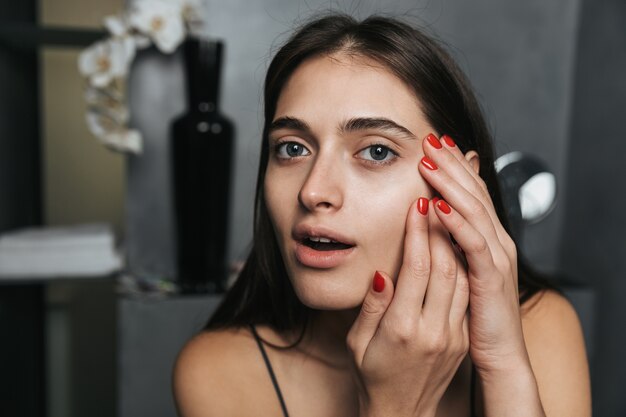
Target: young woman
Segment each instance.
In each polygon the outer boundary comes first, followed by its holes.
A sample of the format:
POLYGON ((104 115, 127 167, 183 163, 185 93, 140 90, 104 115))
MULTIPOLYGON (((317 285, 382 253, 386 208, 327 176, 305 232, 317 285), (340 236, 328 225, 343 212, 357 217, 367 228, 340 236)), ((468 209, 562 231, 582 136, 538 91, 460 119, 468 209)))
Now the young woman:
POLYGON ((574 310, 561 295, 541 284, 517 258, 516 247, 509 234, 494 170, 491 140, 482 115, 468 83, 449 55, 428 36, 396 20, 374 16, 360 23, 347 16, 335 15, 317 19, 302 27, 277 53, 268 70, 265 86, 265 120, 255 206, 254 242, 243 271, 204 331, 188 343, 179 355, 174 374, 174 392, 180 416, 395 416, 590 416, 590 392, 587 362, 580 326, 574 310))

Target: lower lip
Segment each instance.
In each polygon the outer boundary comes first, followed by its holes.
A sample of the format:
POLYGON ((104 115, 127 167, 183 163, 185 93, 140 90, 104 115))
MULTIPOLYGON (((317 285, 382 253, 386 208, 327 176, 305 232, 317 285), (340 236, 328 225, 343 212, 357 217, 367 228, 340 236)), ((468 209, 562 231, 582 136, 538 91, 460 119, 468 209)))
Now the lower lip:
POLYGON ((296 242, 296 250, 295 252, 297 260, 306 267, 325 269, 332 268, 340 265, 354 251, 355 247, 341 250, 322 251, 316 250, 299 242, 296 242))

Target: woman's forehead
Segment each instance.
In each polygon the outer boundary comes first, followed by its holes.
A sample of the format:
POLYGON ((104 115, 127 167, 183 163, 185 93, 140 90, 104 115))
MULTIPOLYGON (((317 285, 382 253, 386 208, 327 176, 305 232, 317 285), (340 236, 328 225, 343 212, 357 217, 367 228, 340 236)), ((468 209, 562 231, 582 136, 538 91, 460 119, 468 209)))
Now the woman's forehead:
POLYGON ((321 121, 320 117, 348 119, 355 117, 385 117, 403 124, 423 124, 423 117, 420 103, 412 88, 381 64, 368 57, 343 54, 322 55, 307 59, 296 68, 285 84, 279 96, 273 120, 286 116, 301 118, 311 118, 321 121))

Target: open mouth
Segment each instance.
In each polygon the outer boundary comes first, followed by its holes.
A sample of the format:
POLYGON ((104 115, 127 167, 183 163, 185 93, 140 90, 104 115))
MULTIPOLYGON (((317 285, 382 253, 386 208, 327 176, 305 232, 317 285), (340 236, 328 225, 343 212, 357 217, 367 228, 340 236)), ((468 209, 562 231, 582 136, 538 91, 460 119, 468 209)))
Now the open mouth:
POLYGON ((302 244, 315 250, 322 251, 329 251, 344 250, 353 247, 353 245, 349 245, 326 238, 322 237, 307 237, 301 241, 302 244))

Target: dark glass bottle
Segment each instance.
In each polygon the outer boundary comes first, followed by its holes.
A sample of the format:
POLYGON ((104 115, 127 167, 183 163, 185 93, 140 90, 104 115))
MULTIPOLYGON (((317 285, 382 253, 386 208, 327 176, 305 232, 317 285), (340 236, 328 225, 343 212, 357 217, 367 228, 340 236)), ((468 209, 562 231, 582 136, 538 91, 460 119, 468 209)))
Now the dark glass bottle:
POLYGON ((184 293, 223 292, 227 275, 226 260, 228 209, 234 134, 233 124, 218 111, 218 106, 222 43, 192 38, 185 41, 184 50, 187 86, 188 108, 186 113, 174 121, 172 128, 171 145, 174 197, 174 210, 177 241, 178 281, 184 293))

